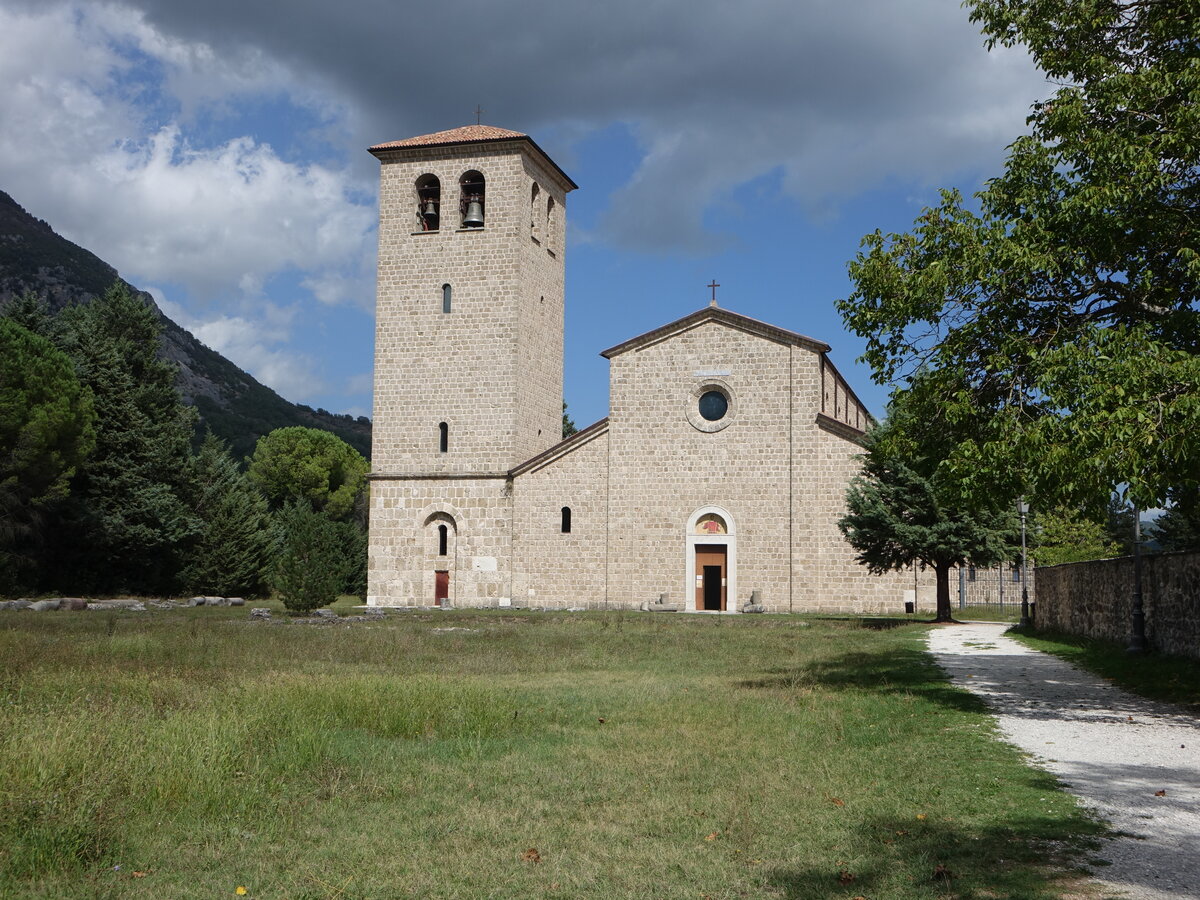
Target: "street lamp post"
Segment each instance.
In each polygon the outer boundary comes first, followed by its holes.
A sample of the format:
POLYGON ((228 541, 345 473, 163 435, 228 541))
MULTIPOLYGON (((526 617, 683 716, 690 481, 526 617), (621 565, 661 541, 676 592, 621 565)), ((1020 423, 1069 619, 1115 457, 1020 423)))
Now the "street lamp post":
POLYGON ((1134 581, 1131 641, 1126 651, 1131 654, 1142 654, 1146 651, 1145 628, 1145 622, 1142 592, 1142 566, 1140 520, 1140 509, 1135 503, 1133 507, 1134 517, 1134 543, 1133 547, 1134 561, 1134 581))
POLYGON ((1030 625, 1028 594, 1028 579, 1026 541, 1026 516, 1029 510, 1029 506, 1023 497, 1018 502, 1018 510, 1021 521, 1021 562, 1022 570, 1021 574, 1022 588, 1021 614, 1018 626, 1023 629, 1027 629, 1030 625))

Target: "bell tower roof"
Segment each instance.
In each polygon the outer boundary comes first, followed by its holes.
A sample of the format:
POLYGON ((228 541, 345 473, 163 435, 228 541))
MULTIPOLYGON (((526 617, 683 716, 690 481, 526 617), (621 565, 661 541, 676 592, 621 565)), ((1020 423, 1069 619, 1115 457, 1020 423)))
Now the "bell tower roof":
POLYGON ((448 130, 374 145, 368 148, 369 152, 378 157, 391 151, 405 151, 423 148, 436 148, 459 145, 495 143, 509 141, 525 142, 538 156, 542 157, 565 182, 565 186, 568 191, 579 187, 566 174, 527 134, 490 125, 474 124, 448 130))
POLYGON ((528 139, 529 136, 523 133, 488 125, 477 124, 375 145, 369 148, 372 151, 411 147, 420 147, 451 144, 484 142, 497 140, 528 139))

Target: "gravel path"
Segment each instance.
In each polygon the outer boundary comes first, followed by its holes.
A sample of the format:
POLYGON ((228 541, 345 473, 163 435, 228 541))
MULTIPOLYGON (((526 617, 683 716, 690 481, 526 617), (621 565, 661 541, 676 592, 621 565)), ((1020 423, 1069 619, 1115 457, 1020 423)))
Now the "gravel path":
POLYGON ((1158 900, 1200 899, 1200 720, 1169 706, 1132 695, 1053 656, 1029 649, 1004 635, 1005 625, 970 624, 934 628, 929 635, 929 649, 954 682, 980 696, 995 712, 999 727, 1009 741, 1034 757, 1035 764, 1053 774, 1124 836, 1108 841, 1097 856, 1112 863, 1094 871, 1109 896, 1158 900))

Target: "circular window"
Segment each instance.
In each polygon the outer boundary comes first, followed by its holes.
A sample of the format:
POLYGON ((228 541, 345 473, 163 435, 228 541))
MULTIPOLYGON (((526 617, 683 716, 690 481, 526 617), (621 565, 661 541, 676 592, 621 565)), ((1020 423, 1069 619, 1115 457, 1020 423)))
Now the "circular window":
POLYGON ((699 400, 699 412, 704 419, 710 422, 715 422, 723 419, 728 410, 728 399, 722 392, 715 390, 709 390, 702 395, 699 400))
POLYGON ((730 385, 724 380, 707 380, 694 386, 688 393, 685 411, 686 416, 691 425, 701 432, 711 433, 721 431, 732 423, 737 413, 737 398, 730 385))

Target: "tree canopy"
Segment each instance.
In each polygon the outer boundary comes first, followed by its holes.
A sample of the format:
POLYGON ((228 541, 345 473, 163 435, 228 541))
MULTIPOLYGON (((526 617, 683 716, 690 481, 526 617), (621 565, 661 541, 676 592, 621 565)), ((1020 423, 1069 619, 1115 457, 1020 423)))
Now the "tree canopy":
POLYGON ((862 474, 851 482, 847 492, 847 513, 838 524, 843 534, 870 571, 877 574, 919 565, 935 572, 938 622, 951 619, 949 572, 953 566, 969 563, 986 567, 1013 556, 1015 514, 990 500, 975 503, 964 498, 949 467, 945 465, 937 432, 926 427, 919 411, 905 405, 909 395, 899 394, 889 407, 887 419, 868 433, 862 474))
POLYGON ((90 391, 81 386, 70 359, 47 340, 6 318, 0 318, 0 591, 11 593, 36 581, 36 555, 49 506, 68 496, 70 480, 95 445, 95 415, 90 391))
POLYGON ((180 581, 191 591, 225 596, 261 594, 274 538, 267 502, 240 468, 223 443, 209 432, 192 461, 192 508, 202 522, 200 534, 189 547, 184 558, 180 581))
POLYGON ((1108 558, 1121 555, 1122 546, 1108 537, 1104 523, 1085 513, 1062 508, 1045 511, 1034 511, 1029 524, 1029 540, 1030 552, 1038 566, 1049 566, 1067 563, 1108 558))
POLYGON ((288 427, 275 430, 260 438, 249 464, 249 475, 277 510, 290 501, 305 500, 316 510, 335 520, 347 519, 353 514, 356 502, 363 490, 369 465, 362 455, 332 433, 303 427, 288 427))
POLYGON ((174 383, 175 367, 158 356, 161 324, 155 311, 135 299, 119 281, 101 298, 65 312, 64 347, 74 361, 81 381, 94 396, 97 417, 95 449, 72 481, 74 512, 59 530, 59 579, 69 579, 72 586, 102 590, 164 591, 173 588, 181 550, 197 532, 200 524, 187 503, 190 449, 195 413, 183 404, 174 383))
POLYGON ((1200 6, 1193 0, 1169 3, 1146 0, 967 0, 990 45, 1023 45, 1059 88, 1029 115, 1030 133, 1012 143, 1004 170, 967 204, 957 191, 944 191, 939 205, 923 211, 908 234, 868 234, 849 270, 856 289, 838 305, 849 327, 867 341, 866 359, 885 384, 923 372, 942 400, 936 411, 954 445, 947 462, 967 482, 1002 484, 1011 496, 1031 489, 1044 498, 1097 497, 1122 484, 1143 508, 1158 504, 1172 489, 1200 482, 1200 444, 1191 438, 1200 422, 1200 314, 1200 6))
POLYGON ((47 340, 8 319, 0 318, 0 490, 11 492, 19 489, 23 502, 37 503, 54 496, 63 496, 67 493, 69 480, 95 444, 94 425, 95 417, 91 393, 80 385, 70 359, 47 340))

